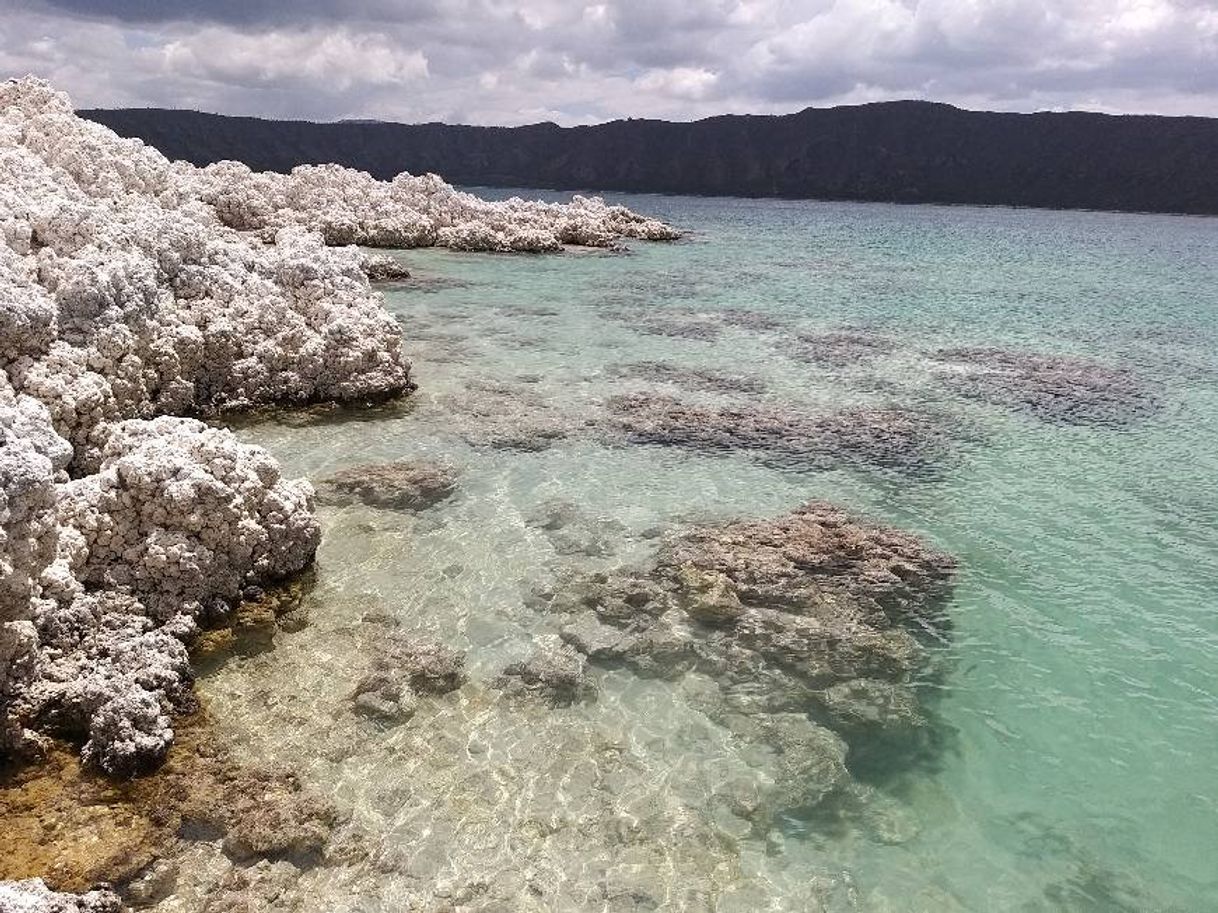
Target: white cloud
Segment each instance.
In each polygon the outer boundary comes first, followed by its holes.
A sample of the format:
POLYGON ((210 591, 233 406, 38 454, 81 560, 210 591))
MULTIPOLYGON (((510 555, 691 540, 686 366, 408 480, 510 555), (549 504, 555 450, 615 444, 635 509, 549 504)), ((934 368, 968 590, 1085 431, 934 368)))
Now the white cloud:
POLYGON ((403 85, 428 77, 428 60, 421 51, 395 47, 383 35, 353 34, 344 29, 339 30, 316 28, 305 31, 275 31, 247 34, 227 28, 209 27, 170 41, 160 47, 142 53, 159 60, 167 75, 200 78, 223 84, 255 87, 261 85, 289 82, 317 84, 322 90, 346 91, 357 85, 375 86, 403 85))
POLYGON ((672 98, 679 99, 696 100, 705 98, 715 86, 718 78, 716 74, 706 69, 689 67, 676 67, 668 69, 654 69, 635 80, 635 85, 644 92, 655 93, 672 98))

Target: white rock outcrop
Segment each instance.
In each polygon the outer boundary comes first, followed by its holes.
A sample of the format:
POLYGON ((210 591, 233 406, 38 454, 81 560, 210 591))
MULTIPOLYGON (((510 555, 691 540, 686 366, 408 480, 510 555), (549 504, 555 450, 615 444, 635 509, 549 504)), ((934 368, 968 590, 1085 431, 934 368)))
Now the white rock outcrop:
POLYGON ((244 231, 269 232, 293 225, 320 231, 328 244, 399 248, 441 246, 460 250, 514 252, 552 252, 566 245, 613 247, 623 238, 672 241, 680 233, 665 224, 595 198, 574 196, 570 204, 553 204, 514 198, 504 201, 486 201, 452 187, 434 174, 418 176, 403 173, 389 182, 376 180, 367 173, 335 165, 297 166, 290 174, 256 173, 237 162, 220 162, 199 170, 178 164, 178 186, 211 206, 224 224, 244 231))
POLYGON ((45 731, 82 740, 85 759, 114 774, 129 774, 161 760, 172 741, 172 711, 190 702, 191 672, 184 644, 201 625, 223 618, 246 589, 294 574, 311 562, 320 537, 308 482, 283 480, 271 456, 191 417, 262 405, 375 399, 412 387, 397 325, 369 284, 367 271, 386 267, 352 245, 392 247, 443 245, 462 250, 547 251, 569 244, 612 246, 621 238, 668 239, 677 235, 670 227, 597 199, 576 198, 567 206, 524 201, 488 202, 456 190, 434 175, 377 181, 364 173, 334 166, 304 166, 287 175, 260 174, 231 161, 199 169, 75 116, 69 99, 37 78, 0 82, 0 754, 19 748, 45 731))
POLYGON ((189 697, 190 667, 183 642, 198 626, 226 612, 246 587, 297 573, 312 560, 319 536, 309 483, 283 480, 268 453, 239 443, 230 433, 181 416, 260 404, 378 397, 409 389, 409 365, 401 354, 399 331, 368 283, 358 251, 326 248, 318 234, 287 226, 268 244, 225 228, 210 207, 177 188, 177 169, 154 151, 79 120, 66 97, 33 79, 0 85, 0 752, 18 747, 37 729, 83 739, 85 758, 115 774, 131 773, 162 758, 173 738, 169 713, 189 697))

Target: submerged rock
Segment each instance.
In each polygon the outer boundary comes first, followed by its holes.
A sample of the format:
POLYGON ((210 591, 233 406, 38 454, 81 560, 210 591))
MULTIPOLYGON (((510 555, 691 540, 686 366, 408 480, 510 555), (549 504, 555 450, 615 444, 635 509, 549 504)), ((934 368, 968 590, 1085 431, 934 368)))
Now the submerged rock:
POLYGON ((386 630, 374 632, 372 643, 376 651, 366 671, 358 681, 349 696, 350 708, 355 713, 386 726, 395 726, 408 722, 419 710, 421 698, 445 695, 458 689, 467 682, 464 651, 453 649, 430 639, 404 636, 396 632, 397 623, 383 625, 379 619, 365 616, 365 624, 376 624, 386 630))
POLYGON ((370 673, 360 680, 351 696, 353 706, 356 713, 394 723, 400 723, 409 720, 417 710, 418 702, 404 682, 389 672, 383 670, 370 673))
POLYGON ((769 830, 778 815, 806 813, 849 784, 850 776, 846 768, 847 746, 838 736, 799 713, 777 713, 752 717, 733 715, 719 720, 739 736, 771 747, 775 756, 773 783, 762 795, 756 807, 745 809, 745 815, 762 831, 769 830))
POLYGON ((576 503, 563 499, 552 499, 538 504, 525 518, 526 525, 541 530, 559 555, 584 555, 590 557, 605 557, 615 553, 614 537, 620 537, 625 531, 625 527, 616 520, 589 516, 576 503))
POLYGON ((859 468, 881 468, 916 476, 934 476, 953 456, 953 446, 968 433, 950 422, 948 417, 939 413, 903 408, 850 408, 817 416, 813 423, 809 450, 796 445, 789 453, 762 454, 762 461, 783 468, 797 468, 805 461, 827 467, 841 465, 859 468))
POLYGON ((162 767, 148 775, 120 783, 93 772, 60 746, 52 746, 42 764, 6 770, 0 785, 0 807, 13 848, 0 859, 0 878, 26 878, 37 871, 61 890, 82 891, 102 881, 122 886, 157 869, 157 875, 140 888, 153 893, 171 892, 175 874, 173 864, 158 862, 175 856, 185 842, 216 841, 228 858, 244 863, 264 858, 289 860, 298 869, 316 864, 338 819, 333 806, 286 771, 239 761, 218 741, 202 713, 183 720, 177 742, 162 767))
POLYGON ((785 515, 770 520, 748 520, 699 528, 665 546, 658 557, 658 566, 671 580, 683 573, 713 574, 744 603, 757 608, 771 608, 811 617, 821 612, 841 618, 844 607, 838 597, 848 600, 851 612, 871 626, 937 619, 937 611, 949 592, 956 565, 954 560, 910 533, 858 519, 839 506, 823 502, 811 502, 785 515))
POLYGON ((788 322, 782 318, 759 311, 739 308, 725 308, 715 312, 715 316, 726 325, 743 329, 764 332, 772 332, 785 330, 788 326, 788 322))
POLYGON ((759 378, 723 372, 718 370, 686 367, 666 362, 647 361, 630 363, 618 366, 612 371, 619 376, 668 384, 696 391, 723 393, 763 393, 766 388, 765 382, 759 378))
POLYGON ((946 384, 963 395, 1027 413, 1043 421, 1067 424, 1118 426, 1153 412, 1158 406, 1157 398, 1131 370, 1076 356, 1036 354, 996 348, 953 348, 940 350, 933 354, 937 360, 958 366, 958 370, 942 377, 946 384))
POLYGON ((440 695, 459 689, 466 682, 465 653, 430 640, 393 638, 382 656, 378 658, 378 669, 399 676, 415 692, 421 695, 440 695))
POLYGON ((713 341, 719 337, 722 328, 706 319, 671 317, 650 317, 639 321, 638 315, 631 315, 624 320, 637 332, 646 335, 659 335, 671 337, 704 341, 713 341))
POLYGON ((440 396, 438 402, 445 423, 473 447, 524 452, 540 452, 585 432, 591 422, 590 416, 568 413, 552 400, 538 393, 536 384, 481 382, 470 385, 463 393, 440 396))
POLYGON ((291 863, 262 859, 251 865, 241 865, 230 868, 208 898, 202 913, 253 913, 264 910, 286 913, 299 910, 305 905, 306 897, 300 886, 300 873, 291 863))
POLYGON ((450 465, 425 461, 398 461, 390 463, 361 465, 342 470, 320 482, 319 495, 323 502, 344 505, 358 501, 371 506, 404 511, 420 511, 431 507, 449 498, 455 493, 459 471, 450 465))
POLYGON ((665 542, 648 566, 594 574, 570 574, 532 596, 534 607, 558 616, 563 640, 598 664, 629 667, 641 675, 676 678, 698 670, 715 684, 698 698, 697 706, 719 722, 784 752, 787 743, 809 749, 804 759, 793 749, 790 777, 774 786, 764 820, 782 811, 813 804, 841 785, 846 763, 846 743, 866 762, 880 742, 890 758, 922 750, 925 718, 912 682, 928 668, 925 643, 942 639, 947 625, 942 608, 951 591, 956 562, 909 533, 860 520, 837 506, 813 501, 782 517, 702 526, 665 542))
POLYGON ((824 333, 801 333, 779 345, 781 350, 791 358, 825 367, 845 367, 875 358, 895 351, 896 343, 887 337, 857 330, 844 330, 824 333))
POLYGON ((554 706, 568 706, 583 700, 595 698, 596 689, 586 678, 584 655, 566 644, 559 637, 548 635, 538 639, 536 649, 527 660, 508 665, 492 683, 494 687, 509 695, 539 699, 554 706))
POLYGON ((274 771, 245 769, 237 772, 223 787, 223 798, 229 805, 224 811, 210 816, 195 804, 188 806, 189 814, 199 821, 210 824, 224 831, 222 847, 225 854, 235 861, 288 858, 302 865, 319 858, 338 816, 331 804, 319 795, 303 788, 292 775, 274 771))
POLYGON ((613 397, 606 401, 608 416, 602 426, 612 435, 620 436, 631 443, 671 446, 714 454, 743 452, 777 469, 800 471, 840 467, 881 468, 914 475, 931 474, 949 455, 953 436, 941 416, 908 409, 849 409, 821 415, 810 415, 769 405, 702 406, 661 394, 637 393, 613 397))

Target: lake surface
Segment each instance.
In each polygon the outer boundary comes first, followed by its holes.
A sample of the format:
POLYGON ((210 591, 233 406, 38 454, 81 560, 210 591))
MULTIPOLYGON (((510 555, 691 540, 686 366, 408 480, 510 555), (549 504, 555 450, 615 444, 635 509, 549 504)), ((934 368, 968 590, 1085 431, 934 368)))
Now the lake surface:
POLYGON ((620 201, 691 231, 686 242, 631 245, 632 253, 507 257, 428 250, 402 253, 417 279, 386 294, 386 306, 400 318, 420 387, 412 407, 310 421, 299 417, 242 428, 241 438, 268 447, 289 474, 319 479, 343 467, 399 459, 445 460, 462 470, 457 496, 417 515, 356 506, 320 508, 325 533, 305 628, 278 636, 275 650, 227 663, 200 684, 224 731, 254 758, 288 762, 350 814, 373 850, 365 861, 307 872, 309 911, 521 910, 1204 911, 1218 908, 1218 221, 1177 217, 641 196, 620 201), (715 794, 765 765, 687 700, 692 682, 643 679, 625 669, 591 669, 600 697, 565 709, 507 701, 487 683, 554 626, 527 598, 566 568, 610 568, 647 559, 660 533, 704 519, 775 516, 811 499, 827 499, 922 536, 961 561, 934 704, 942 748, 931 764, 886 772, 874 801, 886 824, 793 820, 760 835, 715 808, 715 794), (670 447, 611 445, 591 434, 571 434, 532 452, 495 446, 496 434, 581 426, 610 395, 656 389, 691 401, 823 412, 855 405, 929 409, 958 432, 936 471, 912 474, 865 466, 773 467, 747 453, 706 454, 670 447), (1145 406, 1111 421, 1069 421, 996 399, 964 395, 934 351, 958 345, 1083 356, 1128 372, 1145 406), (471 682, 455 694, 427 699, 406 725, 382 727, 350 712, 350 693, 390 628, 466 649, 471 682), (844 331, 886 341, 878 353, 817 362, 791 356, 794 334, 844 331), (641 361, 748 377, 748 390, 693 391, 624 367, 641 361), (566 512, 562 530, 547 529, 546 511, 566 512))

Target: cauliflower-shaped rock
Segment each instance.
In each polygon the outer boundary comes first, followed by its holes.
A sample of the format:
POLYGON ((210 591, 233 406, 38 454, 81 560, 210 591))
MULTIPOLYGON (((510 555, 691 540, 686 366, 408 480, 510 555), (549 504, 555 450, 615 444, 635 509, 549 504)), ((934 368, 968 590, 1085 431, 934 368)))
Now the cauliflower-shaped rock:
POLYGON ((313 488, 307 481, 282 480, 276 462, 261 448, 240 444, 231 433, 194 420, 163 417, 149 421, 129 420, 112 426, 97 473, 67 483, 58 507, 60 524, 80 532, 88 549, 77 575, 88 587, 121 588, 140 597, 155 617, 164 619, 180 612, 197 615, 210 600, 236 600, 245 584, 277 580, 301 570, 311 562, 321 534, 312 510, 313 488))

